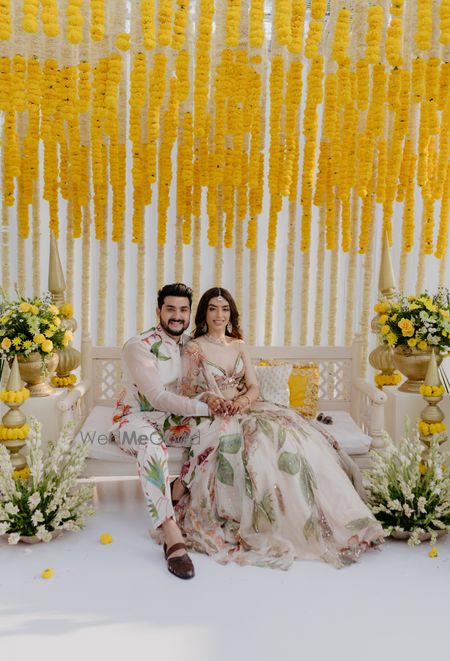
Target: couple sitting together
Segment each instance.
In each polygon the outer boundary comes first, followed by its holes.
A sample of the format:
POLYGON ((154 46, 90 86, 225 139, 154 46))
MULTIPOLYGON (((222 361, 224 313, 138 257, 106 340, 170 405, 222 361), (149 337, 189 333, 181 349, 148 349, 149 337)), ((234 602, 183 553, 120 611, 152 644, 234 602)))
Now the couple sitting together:
POLYGON ((158 325, 127 341, 123 349, 123 390, 117 403, 112 430, 115 439, 124 451, 137 455, 138 470, 152 522, 152 535, 162 542, 169 570, 181 579, 194 577, 194 568, 186 548, 212 555, 218 562, 289 568, 294 559, 322 559, 340 568, 355 561, 366 548, 379 543, 383 537, 383 530, 363 501, 360 475, 356 466, 329 435, 321 432, 318 424, 307 420, 295 411, 260 399, 257 381, 239 325, 239 315, 234 300, 227 290, 215 287, 203 293, 197 308, 192 339, 185 333, 190 324, 192 289, 180 283, 163 286, 158 295, 158 325), (188 447, 180 477, 171 484, 168 468, 168 446, 188 447), (139 438, 139 445, 131 448, 123 439, 139 438))

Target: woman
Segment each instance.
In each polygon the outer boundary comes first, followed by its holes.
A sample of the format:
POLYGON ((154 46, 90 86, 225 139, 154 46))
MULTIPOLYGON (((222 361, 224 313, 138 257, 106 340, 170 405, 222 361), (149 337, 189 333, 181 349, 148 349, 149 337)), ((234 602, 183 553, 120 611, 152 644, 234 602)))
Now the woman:
POLYGON ((181 387, 183 394, 203 398, 217 415, 200 422, 192 436, 193 441, 188 460, 173 491, 174 497, 186 490, 176 508, 177 519, 190 547, 213 556, 217 561, 288 568, 295 558, 309 559, 320 558, 338 567, 352 563, 370 545, 379 543, 383 536, 382 529, 360 497, 341 466, 341 459, 347 457, 314 426, 293 410, 259 400, 257 380, 239 326, 239 317, 235 302, 229 292, 222 288, 212 288, 203 294, 196 312, 194 338, 184 349, 184 374, 181 387))

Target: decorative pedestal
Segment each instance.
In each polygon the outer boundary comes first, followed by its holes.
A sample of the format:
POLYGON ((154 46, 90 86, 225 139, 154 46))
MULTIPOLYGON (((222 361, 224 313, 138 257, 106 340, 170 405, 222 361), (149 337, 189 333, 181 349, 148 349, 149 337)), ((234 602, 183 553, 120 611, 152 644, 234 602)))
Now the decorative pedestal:
MULTIPOLYGON (((42 424, 42 446, 45 448, 49 440, 57 440, 67 417, 67 412, 62 411, 59 407, 60 402, 67 396, 68 389, 59 389, 50 395, 43 397, 31 397, 21 405, 21 409, 29 421, 31 415, 37 418, 42 424)), ((6 409, 4 404, 0 402, 0 418, 6 409)))
MULTIPOLYGON (((404 427, 405 417, 409 417, 412 424, 416 424, 424 407, 424 400, 420 394, 414 394, 401 391, 396 387, 383 390, 388 398, 384 408, 385 414, 385 422, 384 427, 393 440, 396 441, 404 434, 404 427)), ((442 400, 439 405, 445 415, 444 423, 450 424, 450 394, 445 393, 442 400)))

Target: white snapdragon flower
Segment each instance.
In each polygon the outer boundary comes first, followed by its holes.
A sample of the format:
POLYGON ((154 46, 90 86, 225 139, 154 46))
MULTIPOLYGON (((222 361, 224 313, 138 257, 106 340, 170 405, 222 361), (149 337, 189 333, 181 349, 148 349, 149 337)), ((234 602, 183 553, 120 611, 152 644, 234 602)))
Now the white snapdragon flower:
POLYGON ((39 503, 40 503, 41 499, 39 492, 34 492, 28 499, 28 504, 31 510, 35 509, 39 503))
POLYGON ((4 508, 5 512, 11 515, 15 515, 18 514, 19 510, 18 506, 14 504, 11 502, 7 502, 4 506, 4 508))
POLYGON ((388 501, 388 507, 393 510, 402 511, 402 506, 399 500, 397 499, 393 500, 388 501))
POLYGON ((8 537, 8 542, 9 544, 14 545, 18 543, 20 539, 20 534, 18 533, 11 533, 8 537))
POLYGON ((426 499, 424 496, 420 496, 418 499, 417 508, 418 506, 418 512, 421 513, 426 513, 426 499))
POLYGON ((407 517, 411 517, 413 511, 409 505, 408 503, 404 503, 403 508, 403 510, 405 514, 407 517))

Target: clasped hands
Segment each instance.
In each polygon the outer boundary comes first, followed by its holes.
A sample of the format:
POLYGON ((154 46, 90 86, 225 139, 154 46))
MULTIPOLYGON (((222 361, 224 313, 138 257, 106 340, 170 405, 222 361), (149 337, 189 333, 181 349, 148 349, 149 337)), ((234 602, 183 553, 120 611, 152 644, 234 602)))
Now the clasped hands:
POLYGON ((219 396, 209 395, 206 402, 210 410, 213 415, 226 417, 242 413, 250 407, 250 401, 248 395, 241 395, 233 399, 228 400, 219 396))

